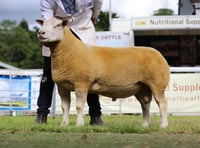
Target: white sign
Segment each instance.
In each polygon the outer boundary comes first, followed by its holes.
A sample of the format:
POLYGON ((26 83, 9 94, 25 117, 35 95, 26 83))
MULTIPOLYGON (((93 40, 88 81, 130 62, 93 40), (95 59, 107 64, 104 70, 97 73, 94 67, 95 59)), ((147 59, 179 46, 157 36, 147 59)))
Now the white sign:
POLYGON ((190 29, 188 28, 195 29, 200 29, 200 20, 199 16, 191 16, 187 15, 189 16, 155 16, 149 17, 133 18, 131 22, 132 26, 130 27, 134 30, 142 30, 149 29, 147 30, 154 29, 190 29))
MULTIPOLYGON (((167 89, 165 93, 168 101, 168 112, 171 113, 200 113, 200 73, 183 73, 181 74, 171 74, 171 77, 170 82, 167 89)), ((134 96, 133 96, 126 99, 121 99, 116 101, 121 101, 121 112, 124 113, 140 113, 142 112, 140 104, 134 96)), ((151 113, 159 113, 159 110, 157 104, 156 105, 154 98, 151 104, 151 113)), ((110 100, 110 105, 111 107, 112 103, 110 100)), ((102 103, 104 102, 102 98, 102 103)), ((107 100, 106 103, 108 104, 107 100)), ((120 110, 118 109, 119 110, 114 110, 116 111, 120 110)))
POLYGON ((200 112, 200 75, 199 73, 196 73, 192 74, 172 74, 171 76, 171 80, 168 88, 166 92, 166 95, 168 100, 169 112, 200 112))
POLYGON ((115 32, 98 32, 96 33, 97 45, 100 46, 104 46, 117 47, 121 47, 130 46, 129 39, 129 33, 115 32))

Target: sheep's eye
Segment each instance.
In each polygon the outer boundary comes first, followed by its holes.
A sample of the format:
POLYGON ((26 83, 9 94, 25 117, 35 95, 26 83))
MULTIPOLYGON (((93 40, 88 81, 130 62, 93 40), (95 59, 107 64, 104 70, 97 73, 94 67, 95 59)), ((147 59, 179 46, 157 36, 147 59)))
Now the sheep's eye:
POLYGON ((61 27, 63 25, 61 24, 56 24, 58 25, 54 26, 54 28, 61 27))
POLYGON ((57 27, 61 27, 63 25, 61 24, 57 24, 57 27))

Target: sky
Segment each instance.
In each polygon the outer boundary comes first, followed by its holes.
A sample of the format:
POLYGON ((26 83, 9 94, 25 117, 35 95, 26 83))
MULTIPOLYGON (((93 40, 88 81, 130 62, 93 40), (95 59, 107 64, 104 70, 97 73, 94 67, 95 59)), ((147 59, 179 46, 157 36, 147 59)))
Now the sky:
MULTIPOLYGON (((111 8, 112 12, 114 12, 118 14, 118 16, 125 18, 137 17, 146 16, 150 16, 154 13, 152 12, 161 8, 168 8, 173 10, 176 15, 178 12, 178 0, 111 0, 111 8)), ((29 23, 29 26, 33 26, 36 25, 35 20, 35 19, 40 18, 40 13, 39 6, 40 0, 2 0, 0 6, 0 21, 7 19, 11 20, 15 20, 18 22, 24 19, 29 23)), ((104 11, 109 11, 109 4, 110 0, 103 0, 103 4, 102 9, 104 11)))

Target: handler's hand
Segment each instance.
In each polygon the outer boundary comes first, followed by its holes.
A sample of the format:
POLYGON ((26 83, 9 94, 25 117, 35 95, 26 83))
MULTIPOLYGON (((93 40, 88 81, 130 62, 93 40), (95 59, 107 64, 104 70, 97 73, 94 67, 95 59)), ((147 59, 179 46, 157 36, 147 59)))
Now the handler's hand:
POLYGON ((98 24, 97 23, 97 18, 93 17, 91 19, 94 25, 98 24))

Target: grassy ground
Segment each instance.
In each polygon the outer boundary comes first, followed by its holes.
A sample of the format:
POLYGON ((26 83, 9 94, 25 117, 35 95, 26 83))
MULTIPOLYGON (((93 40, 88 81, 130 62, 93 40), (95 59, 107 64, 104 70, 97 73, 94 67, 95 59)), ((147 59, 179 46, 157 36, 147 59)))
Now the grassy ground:
POLYGON ((88 125, 89 121, 89 117, 86 115, 85 120, 86 125, 82 127, 75 127, 75 117, 70 115, 71 124, 67 127, 60 127, 61 117, 57 117, 53 119, 49 117, 47 125, 38 125, 33 123, 35 118, 34 116, 1 117, 0 118, 0 147, 30 147, 46 147, 50 148, 57 147, 73 147, 90 148, 100 147, 109 148, 113 147, 118 148, 118 147, 133 148, 131 147, 138 148, 142 147, 149 148, 164 147, 168 148, 179 147, 177 148, 183 147, 184 148, 191 147, 195 148, 200 146, 200 117, 196 116, 190 117, 173 116, 169 116, 169 122, 170 124, 168 128, 164 129, 159 129, 160 119, 158 116, 152 116, 151 119, 152 123, 151 127, 147 128, 143 128, 140 126, 141 122, 141 116, 127 115, 117 115, 113 116, 103 116, 103 120, 105 121, 106 125, 102 127, 92 126, 88 125))

